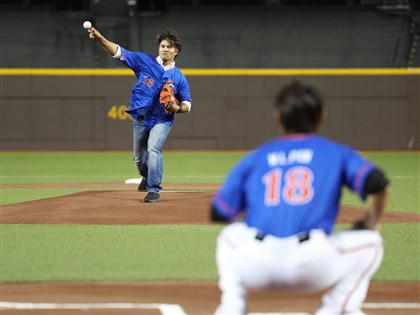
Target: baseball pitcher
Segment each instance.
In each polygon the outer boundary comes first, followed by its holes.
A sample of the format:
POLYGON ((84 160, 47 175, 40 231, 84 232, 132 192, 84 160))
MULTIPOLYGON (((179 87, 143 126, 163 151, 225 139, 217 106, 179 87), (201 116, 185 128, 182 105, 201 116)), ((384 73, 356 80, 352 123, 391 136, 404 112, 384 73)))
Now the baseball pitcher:
POLYGON ((133 119, 134 162, 142 178, 138 190, 148 192, 143 202, 153 203, 160 201, 161 184, 163 176, 163 166, 162 147, 172 127, 174 120, 174 114, 186 113, 190 111, 192 102, 188 82, 184 75, 175 65, 175 60, 181 50, 181 43, 176 32, 169 29, 158 34, 155 41, 158 46, 158 57, 141 52, 132 52, 108 40, 96 29, 89 23, 86 27, 90 38, 97 41, 107 53, 119 60, 133 71, 137 79, 133 87, 130 102, 130 107, 127 111, 133 119))
POLYGON ((275 103, 275 116, 280 127, 286 134, 262 145, 244 158, 232 169, 225 182, 212 200, 211 217, 214 222, 228 222, 243 216, 244 221, 236 221, 224 228, 218 238, 216 256, 222 294, 220 304, 214 314, 246 314, 247 308, 246 297, 248 288, 292 290, 299 292, 312 292, 329 289, 323 296, 321 305, 315 314, 363 314, 361 307, 366 297, 370 280, 381 264, 383 253, 382 239, 378 229, 378 223, 387 201, 388 180, 379 168, 349 147, 331 141, 315 133, 324 116, 323 102, 317 89, 299 82, 292 82, 281 91, 275 103), (346 186, 367 202, 368 210, 365 217, 354 223, 350 229, 332 234, 339 207, 342 186, 346 186))

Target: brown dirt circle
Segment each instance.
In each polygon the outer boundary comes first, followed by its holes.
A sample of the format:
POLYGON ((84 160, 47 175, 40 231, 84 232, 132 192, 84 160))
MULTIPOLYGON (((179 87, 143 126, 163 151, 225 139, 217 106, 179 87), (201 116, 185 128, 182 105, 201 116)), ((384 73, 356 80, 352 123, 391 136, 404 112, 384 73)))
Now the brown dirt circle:
MULTIPOLYGON (((143 202, 146 193, 133 190, 90 190, 57 197, 1 206, 1 223, 6 224, 131 224, 209 224, 209 210, 211 199, 216 190, 201 189, 194 190, 166 190, 161 193, 161 202, 153 204, 143 202)), ((350 223, 364 215, 366 209, 354 206, 342 205, 340 211, 338 222, 343 224, 350 223)), ((389 223, 420 222, 420 215, 410 214, 393 211, 386 211, 381 222, 389 223)))
MULTIPOLYGON (((101 190, 86 191, 65 196, 1 206, 1 224, 209 224, 209 204, 217 186, 210 184, 201 187, 181 184, 177 187, 191 187, 191 190, 166 190, 162 192, 162 201, 155 204, 142 203, 145 193, 134 190, 121 190, 122 186, 116 185, 103 185, 101 190)), ((147 282, 111 283, 107 282, 87 283, 1 284, 1 301, 15 302, 82 303, 141 303, 163 303, 180 305, 187 315, 211 314, 218 304, 219 292, 216 282, 147 282)), ((409 315, 420 314, 418 306, 420 299, 420 282, 395 283, 372 282, 366 303, 386 303, 364 310, 370 315, 409 315), (397 308, 400 304, 394 303, 418 303, 414 306, 397 308)), ((296 295, 292 293, 258 292, 250 292, 250 312, 302 312, 313 313, 320 301, 320 294, 310 295, 296 295)), ((81 314, 163 314, 159 309, 113 309, 108 307, 103 309, 64 309, 59 307, 52 310, 18 310, 0 309, 0 314, 64 314, 68 315, 81 314)), ((382 223, 420 222, 420 216, 392 211, 386 211, 382 223)), ((338 223, 350 223, 362 216, 366 210, 361 208, 342 205, 338 223)), ((30 188, 30 185, 8 185, 8 188, 30 188)), ((65 187, 82 187, 79 184, 65 187)), ((99 187, 87 184, 83 187, 99 187)))

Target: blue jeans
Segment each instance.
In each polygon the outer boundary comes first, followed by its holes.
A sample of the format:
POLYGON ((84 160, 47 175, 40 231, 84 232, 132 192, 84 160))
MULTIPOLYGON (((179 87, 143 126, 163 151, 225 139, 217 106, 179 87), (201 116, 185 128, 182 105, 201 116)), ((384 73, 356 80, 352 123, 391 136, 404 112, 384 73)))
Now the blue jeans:
POLYGON ((145 128, 143 119, 138 119, 133 122, 133 132, 134 162, 141 176, 147 178, 147 191, 159 193, 162 188, 160 185, 162 181, 163 173, 163 166, 162 147, 172 127, 173 126, 161 123, 157 124, 151 128, 145 128))

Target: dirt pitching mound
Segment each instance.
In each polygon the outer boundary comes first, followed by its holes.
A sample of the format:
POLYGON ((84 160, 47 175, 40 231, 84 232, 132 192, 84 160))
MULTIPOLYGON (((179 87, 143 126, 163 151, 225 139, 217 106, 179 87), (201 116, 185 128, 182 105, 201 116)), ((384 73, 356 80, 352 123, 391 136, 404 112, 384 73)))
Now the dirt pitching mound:
MULTIPOLYGON (((86 191, 63 196, 3 206, 1 208, 1 223, 6 224, 209 224, 209 210, 211 199, 215 192, 214 190, 194 190, 185 191, 181 190, 163 191, 161 195, 161 202, 151 204, 142 202, 146 193, 137 191, 119 190, 103 190, 99 191, 86 191)), ((391 211, 387 211, 384 215, 382 222, 387 223, 420 222, 419 215, 391 211)), ((340 223, 351 223, 356 219, 362 217, 366 210, 358 207, 342 205, 338 221, 340 223)))

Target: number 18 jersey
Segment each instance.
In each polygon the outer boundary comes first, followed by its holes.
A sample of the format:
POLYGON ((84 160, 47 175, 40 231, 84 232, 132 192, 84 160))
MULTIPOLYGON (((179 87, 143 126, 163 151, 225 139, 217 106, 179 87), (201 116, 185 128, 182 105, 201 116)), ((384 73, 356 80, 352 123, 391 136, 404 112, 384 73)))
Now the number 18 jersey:
POLYGON ((245 212, 245 220, 250 227, 254 227, 265 234, 269 234, 279 237, 286 237, 314 229, 322 229, 328 234, 332 232, 338 212, 342 186, 346 186, 364 199, 365 197, 363 190, 366 176, 377 167, 349 147, 339 144, 317 135, 309 134, 287 136, 275 139, 262 145, 242 159, 230 172, 221 188, 213 199, 213 206, 225 219, 234 219, 240 212, 245 212))

